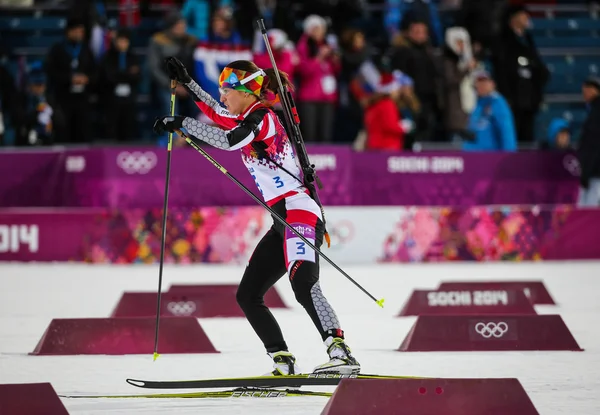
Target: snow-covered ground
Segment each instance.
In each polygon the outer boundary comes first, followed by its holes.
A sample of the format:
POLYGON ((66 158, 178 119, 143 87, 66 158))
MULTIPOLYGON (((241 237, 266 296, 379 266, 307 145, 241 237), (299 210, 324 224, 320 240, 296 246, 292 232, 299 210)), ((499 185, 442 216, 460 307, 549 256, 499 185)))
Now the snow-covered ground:
MULTIPOLYGON (((339 315, 349 343, 366 373, 373 373, 435 377, 517 377, 541 414, 600 414, 600 300, 600 262, 546 262, 540 263, 377 265, 345 267, 347 272, 377 297, 386 297, 386 306, 383 310, 329 266, 322 269, 322 288, 339 315), (499 280, 505 279, 543 280, 558 306, 535 306, 539 314, 560 314, 584 352, 524 352, 404 353, 396 351, 415 319, 395 317, 414 288, 434 289, 440 281, 452 279, 499 280)), ((192 355, 163 355, 154 363, 151 356, 85 356, 63 357, 29 356, 52 318, 108 317, 124 291, 152 291, 157 289, 158 266, 99 266, 72 264, 0 264, 0 383, 51 382, 58 394, 135 394, 147 391, 130 386, 123 381, 128 377, 143 379, 181 379, 257 375, 269 371, 271 363, 248 323, 242 318, 200 319, 201 324, 220 354, 192 355)), ((146 400, 62 399, 71 414, 287 414, 319 414, 328 398, 303 398, 223 400, 213 399, 146 400)), ((281 324, 288 343, 305 371, 327 359, 319 336, 301 307, 296 302, 285 277, 277 285, 279 293, 291 308, 273 311, 281 324)), ((174 283, 237 283, 243 270, 239 267, 210 265, 176 266, 165 267, 163 289, 174 283)))

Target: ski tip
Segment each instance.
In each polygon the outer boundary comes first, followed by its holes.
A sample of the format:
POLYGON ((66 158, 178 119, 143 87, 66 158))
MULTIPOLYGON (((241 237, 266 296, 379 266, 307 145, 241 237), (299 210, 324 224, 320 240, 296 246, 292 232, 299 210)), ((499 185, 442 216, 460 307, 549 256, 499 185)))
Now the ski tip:
POLYGON ((377 301, 376 300, 377 305, 378 305, 382 308, 384 308, 384 301, 385 301, 383 298, 381 299, 377 301))
POLYGON ((131 379, 127 378, 126 381, 127 383, 133 386, 140 387, 144 387, 146 383, 146 382, 141 380, 131 379))
POLYGON ((159 356, 160 356, 159 353, 155 352, 154 351, 153 357, 153 361, 156 361, 159 356))

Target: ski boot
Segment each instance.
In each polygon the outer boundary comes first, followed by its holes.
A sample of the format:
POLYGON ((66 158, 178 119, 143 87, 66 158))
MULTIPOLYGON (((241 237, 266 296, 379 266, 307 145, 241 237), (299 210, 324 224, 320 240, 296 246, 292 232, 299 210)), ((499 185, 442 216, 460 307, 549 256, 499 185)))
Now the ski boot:
POLYGON ((328 373, 346 375, 358 374, 360 371, 360 364, 351 354, 351 350, 346 344, 343 338, 330 336, 324 342, 327 347, 327 352, 330 358, 328 362, 318 366, 314 369, 313 373, 328 373))
POLYGON ((269 353, 267 354, 273 359, 274 365, 273 364, 274 370, 266 375, 281 376, 292 375, 301 373, 299 368, 296 364, 296 360, 294 356, 290 352, 286 351, 277 351, 279 352, 269 353))

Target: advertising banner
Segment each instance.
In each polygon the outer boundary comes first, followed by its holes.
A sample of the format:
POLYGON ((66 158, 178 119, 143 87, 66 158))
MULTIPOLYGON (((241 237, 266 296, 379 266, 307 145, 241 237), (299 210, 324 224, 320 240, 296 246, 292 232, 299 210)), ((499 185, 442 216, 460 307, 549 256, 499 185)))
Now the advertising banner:
MULTIPOLYGON (((566 205, 552 208, 525 207, 451 209, 447 208, 347 207, 326 209, 332 246, 322 248, 324 253, 339 264, 361 264, 417 262, 558 260, 600 259, 600 210, 574 210, 566 205)), ((157 263, 160 257, 162 213, 160 209, 95 210, 91 209, 59 210, 28 210, 0 209, 0 261, 75 261, 93 263, 157 263)), ((169 209, 165 259, 166 263, 210 263, 245 264, 260 239, 272 224, 272 217, 259 207, 219 208, 210 207, 194 209, 169 209)))
MULTIPOLYGON (((94 240, 100 235, 105 233, 109 218, 109 213, 92 209, 78 210, 45 210, 32 209, 14 210, 0 210, 0 261, 21 261, 25 262, 34 261, 70 261, 85 257, 87 254, 88 240, 94 240)), ((120 246, 118 241, 114 241, 113 249, 118 250, 120 246)))
MULTIPOLYGON (((385 152, 357 153, 347 147, 329 146, 309 146, 308 153, 324 185, 319 194, 324 206, 429 206, 468 207, 476 205, 546 205, 575 203, 578 190, 579 165, 572 154, 535 152, 527 153, 389 153, 385 152)), ((45 152, 9 151, 0 153, 0 207, 73 207, 134 209, 162 208, 165 184, 166 150, 153 147, 114 147, 93 149, 49 150, 45 152)), ((207 207, 257 206, 254 201, 196 151, 188 147, 173 149, 169 196, 169 207, 191 209, 207 207)), ((258 192, 238 153, 207 148, 208 152, 258 196, 258 192)))

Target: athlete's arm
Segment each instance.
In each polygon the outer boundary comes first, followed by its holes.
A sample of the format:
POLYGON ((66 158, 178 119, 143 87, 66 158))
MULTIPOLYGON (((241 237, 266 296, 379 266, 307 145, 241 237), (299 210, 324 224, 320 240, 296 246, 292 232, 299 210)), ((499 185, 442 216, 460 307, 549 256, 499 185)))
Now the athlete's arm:
POLYGON ((239 149, 252 142, 255 137, 254 131, 242 125, 238 126, 230 131, 223 130, 219 128, 208 125, 189 117, 185 117, 182 122, 182 126, 186 131, 189 138, 201 140, 214 147, 229 151, 233 151, 239 149))
POLYGON ((192 79, 190 82, 183 84, 188 91, 190 93, 199 109, 213 121, 222 126, 229 129, 233 128, 237 125, 236 121, 236 116, 229 113, 226 108, 222 107, 212 96, 205 91, 192 79))

